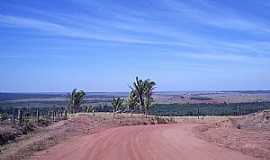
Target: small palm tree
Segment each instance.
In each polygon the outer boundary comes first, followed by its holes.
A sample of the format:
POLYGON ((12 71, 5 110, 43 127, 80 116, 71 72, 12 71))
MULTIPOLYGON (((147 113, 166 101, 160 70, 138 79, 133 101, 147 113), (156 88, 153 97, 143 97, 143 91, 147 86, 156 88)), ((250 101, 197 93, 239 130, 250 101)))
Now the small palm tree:
POLYGON ((73 89, 73 92, 72 90, 71 95, 70 93, 68 97, 69 101, 69 110, 71 113, 78 112, 80 108, 80 106, 83 102, 85 95, 86 95, 84 91, 82 90, 77 91, 77 89, 73 89))
POLYGON ((138 97, 136 95, 135 90, 132 89, 130 93, 129 94, 128 98, 127 99, 127 103, 126 101, 128 109, 128 110, 133 111, 135 111, 139 101, 138 102, 138 97))
POLYGON ((122 98, 118 97, 117 98, 113 97, 112 103, 113 111, 114 113, 120 110, 122 110, 120 109, 124 106, 123 105, 124 100, 122 98))

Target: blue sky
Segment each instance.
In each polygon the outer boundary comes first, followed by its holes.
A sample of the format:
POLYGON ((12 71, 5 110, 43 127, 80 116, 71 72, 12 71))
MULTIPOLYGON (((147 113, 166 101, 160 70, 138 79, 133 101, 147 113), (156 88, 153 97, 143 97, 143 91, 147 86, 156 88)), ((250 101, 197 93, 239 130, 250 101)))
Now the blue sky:
POLYGON ((151 78, 157 82, 157 90, 162 91, 197 90, 247 90, 270 89, 270 2, 266 0, 255 1, 251 0, 166 0, 84 0, 63 0, 59 1, 51 0, 42 1, 38 0, 8 0, 0 2, 0 87, 0 91, 17 92, 62 91, 68 91, 74 88, 80 88, 89 91, 128 91, 128 86, 137 75, 143 78, 151 78))

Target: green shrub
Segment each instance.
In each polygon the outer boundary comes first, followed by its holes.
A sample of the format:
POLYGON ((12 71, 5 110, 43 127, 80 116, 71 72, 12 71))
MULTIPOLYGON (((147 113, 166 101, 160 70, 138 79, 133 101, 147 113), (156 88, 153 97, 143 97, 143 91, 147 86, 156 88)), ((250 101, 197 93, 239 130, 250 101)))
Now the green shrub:
POLYGON ((157 124, 167 124, 168 122, 167 118, 162 117, 158 116, 155 116, 154 119, 155 120, 157 124))
POLYGON ((0 116, 0 120, 3 121, 8 119, 8 114, 6 113, 1 113, 0 116))
POLYGON ((24 134, 26 134, 35 130, 36 126, 34 125, 32 121, 28 120, 26 120, 19 126, 19 130, 24 134))
POLYGON ((18 134, 17 130, 9 126, 4 126, 6 127, 1 127, 0 130, 0 145, 2 145, 8 143, 8 141, 13 140, 14 140, 19 133, 18 134))
POLYGON ((51 123, 51 121, 47 119, 39 119, 38 121, 38 125, 41 126, 45 127, 43 126, 49 126, 51 123))

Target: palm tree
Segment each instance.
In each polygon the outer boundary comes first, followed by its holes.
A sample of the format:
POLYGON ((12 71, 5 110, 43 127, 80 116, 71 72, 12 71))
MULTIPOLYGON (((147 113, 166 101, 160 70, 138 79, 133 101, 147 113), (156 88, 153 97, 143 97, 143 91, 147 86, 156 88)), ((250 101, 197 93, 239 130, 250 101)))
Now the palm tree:
POLYGON ((134 92, 138 99, 141 107, 141 110, 143 110, 145 114, 148 114, 148 111, 153 101, 152 95, 155 88, 156 83, 153 81, 152 81, 149 79, 144 80, 144 81, 139 79, 137 76, 136 79, 134 83, 133 82, 133 87, 131 87, 132 91, 134 92))
POLYGON ((145 105, 144 100, 144 82, 143 80, 139 80, 139 79, 137 76, 136 79, 134 83, 133 84, 133 88, 131 86, 132 91, 133 89, 134 91, 136 95, 139 100, 140 106, 142 108, 139 109, 143 109, 142 107, 146 106, 145 105))
POLYGON ((134 111, 134 109, 135 111, 138 104, 138 97, 136 95, 135 90, 132 89, 130 93, 129 94, 128 98, 127 99, 127 104, 128 110, 134 111))
POLYGON ((118 111, 122 108, 124 100, 122 98, 118 97, 117 98, 113 97, 112 103, 113 111, 114 113, 118 111))
POLYGON ((77 91, 77 89, 73 89, 73 92, 72 90, 71 95, 70 93, 68 97, 69 99, 69 110, 71 113, 78 112, 80 108, 80 106, 83 102, 85 95, 86 95, 84 91, 82 90, 77 91))
POLYGON ((156 88, 154 87, 156 84, 155 82, 150 80, 151 79, 148 79, 144 81, 144 88, 145 104, 145 113, 148 114, 149 109, 153 101, 154 101, 152 96, 153 92, 153 90, 156 88))

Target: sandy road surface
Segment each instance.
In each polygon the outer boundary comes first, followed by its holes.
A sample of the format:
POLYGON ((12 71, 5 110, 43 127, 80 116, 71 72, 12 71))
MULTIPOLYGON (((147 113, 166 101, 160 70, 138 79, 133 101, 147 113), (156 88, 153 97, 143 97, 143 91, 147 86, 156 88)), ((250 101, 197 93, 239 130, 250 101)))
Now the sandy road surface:
POLYGON ((256 160, 253 158, 242 154, 242 153, 219 147, 215 145, 196 138, 191 131, 194 125, 190 124, 180 124, 176 125, 166 125, 144 126, 132 126, 115 128, 91 135, 72 139, 72 140, 62 143, 45 151, 38 152, 31 158, 34 160, 38 159, 39 160, 200 160, 256 160))

